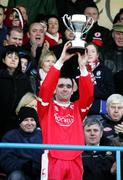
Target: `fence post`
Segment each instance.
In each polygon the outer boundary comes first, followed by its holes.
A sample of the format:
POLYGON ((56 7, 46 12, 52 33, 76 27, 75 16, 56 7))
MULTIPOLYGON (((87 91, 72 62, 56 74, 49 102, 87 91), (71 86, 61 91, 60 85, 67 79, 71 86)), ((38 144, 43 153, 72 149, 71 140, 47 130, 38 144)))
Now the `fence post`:
POLYGON ((121 162, 120 155, 120 151, 116 151, 116 165, 117 169, 116 172, 117 180, 121 180, 121 162))

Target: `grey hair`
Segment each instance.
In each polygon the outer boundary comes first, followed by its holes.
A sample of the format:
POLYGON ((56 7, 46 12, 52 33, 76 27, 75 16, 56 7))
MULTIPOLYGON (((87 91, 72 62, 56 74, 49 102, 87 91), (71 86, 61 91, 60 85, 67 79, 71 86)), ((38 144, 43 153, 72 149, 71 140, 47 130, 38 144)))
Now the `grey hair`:
POLYGON ((106 107, 107 109, 110 105, 110 104, 114 103, 118 103, 122 105, 123 105, 123 96, 120 94, 113 94, 109 96, 107 100, 106 107))

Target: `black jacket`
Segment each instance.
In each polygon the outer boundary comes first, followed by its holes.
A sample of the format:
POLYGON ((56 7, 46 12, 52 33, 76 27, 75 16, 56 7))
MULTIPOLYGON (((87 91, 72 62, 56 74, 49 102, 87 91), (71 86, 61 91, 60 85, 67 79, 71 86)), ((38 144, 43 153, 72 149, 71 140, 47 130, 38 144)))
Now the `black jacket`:
POLYGON ((101 63, 93 70, 94 77, 96 81, 96 83, 94 89, 94 101, 92 106, 89 112, 89 114, 95 114, 106 113, 102 111, 104 110, 103 109, 102 104, 103 104, 103 102, 105 107, 105 103, 107 99, 110 95, 114 93, 114 88, 113 75, 110 69, 105 66, 101 63))
POLYGON ((105 152, 96 151, 98 152, 86 151, 84 151, 83 156, 82 154, 83 162, 84 173, 83 176, 83 180, 108 180, 110 179, 115 180, 111 174, 110 175, 110 170, 112 165, 114 161, 114 157, 111 153, 110 156, 107 152, 103 151, 105 152))
POLYGON ((114 126, 118 124, 122 124, 120 123, 123 122, 123 118, 120 118, 122 119, 117 122, 114 122, 111 118, 111 117, 107 115, 109 114, 104 114, 103 116, 102 114, 102 118, 101 121, 104 128, 103 131, 103 136, 106 138, 110 139, 112 142, 112 139, 118 136, 118 133, 117 135, 114 129, 114 126))
POLYGON ((123 70, 122 70, 118 72, 114 75, 114 78, 115 90, 115 94, 116 93, 123 95, 123 70))
POLYGON ((89 44, 89 42, 93 42, 95 44, 102 47, 106 47, 110 42, 112 38, 111 39, 111 35, 110 30, 102 26, 101 26, 97 24, 99 23, 95 22, 91 29, 88 31, 85 37, 86 40, 89 44))
POLYGON ((32 89, 29 81, 27 77, 27 76, 20 72, 21 73, 16 73, 12 75, 10 75, 6 69, 0 69, 0 139, 4 133, 9 130, 16 127, 16 121, 15 110, 18 103, 24 94, 28 92, 32 92, 32 89))
POLYGON ((120 71, 121 70, 123 70, 123 48, 121 47, 117 47, 114 43, 111 47, 110 49, 110 47, 102 52, 102 56, 104 64, 110 69, 111 69, 114 74, 120 71))

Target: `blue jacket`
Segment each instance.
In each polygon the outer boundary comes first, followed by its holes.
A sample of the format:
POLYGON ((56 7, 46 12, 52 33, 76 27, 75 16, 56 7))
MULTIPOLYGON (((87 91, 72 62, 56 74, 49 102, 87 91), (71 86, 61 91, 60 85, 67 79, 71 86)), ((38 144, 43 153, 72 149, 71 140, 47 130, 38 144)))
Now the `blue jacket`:
MULTIPOLYGON (((8 174, 16 170, 30 170, 29 175, 34 176, 40 176, 41 167, 41 156, 43 152, 43 150, 39 149, 31 149, 9 148, 5 148, 0 150, 0 165, 3 170, 8 174)), ((36 129, 33 133, 27 133, 20 129, 14 129, 6 133, 2 140, 2 142, 15 143, 32 143, 41 144, 42 142, 42 138, 41 131, 40 129, 36 129)), ((25 172, 28 173, 28 171, 25 172)))

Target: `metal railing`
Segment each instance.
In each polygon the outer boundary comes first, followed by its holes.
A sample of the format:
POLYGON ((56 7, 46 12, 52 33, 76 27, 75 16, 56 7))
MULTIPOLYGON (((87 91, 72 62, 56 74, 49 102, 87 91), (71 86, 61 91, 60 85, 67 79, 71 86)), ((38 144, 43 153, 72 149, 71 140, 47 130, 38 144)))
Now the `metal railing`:
POLYGON ((87 146, 71 145, 65 145, 61 144, 63 145, 49 144, 34 144, 18 143, 0 143, 0 148, 23 148, 27 149, 25 148, 38 149, 45 149, 49 150, 53 149, 62 150, 79 150, 96 151, 115 151, 116 153, 116 162, 117 170, 116 174, 117 180, 121 180, 121 160, 120 158, 122 150, 123 152, 123 147, 117 146, 87 146))

